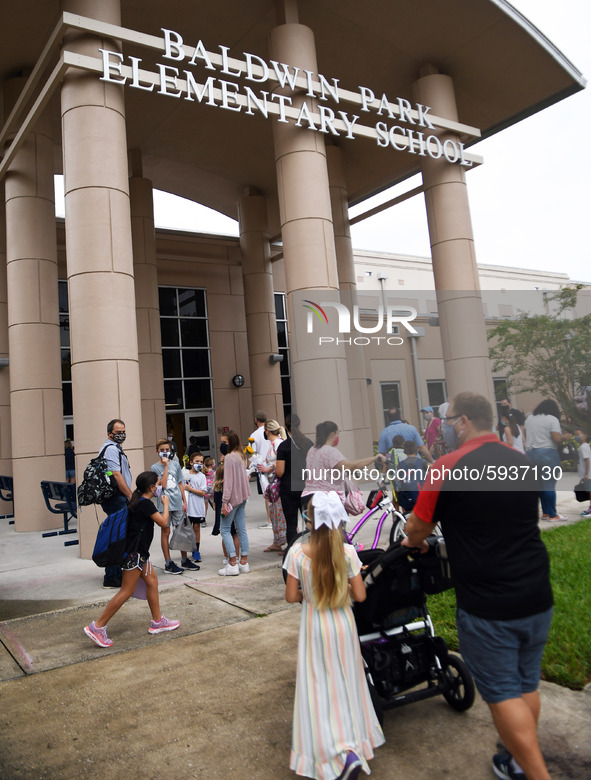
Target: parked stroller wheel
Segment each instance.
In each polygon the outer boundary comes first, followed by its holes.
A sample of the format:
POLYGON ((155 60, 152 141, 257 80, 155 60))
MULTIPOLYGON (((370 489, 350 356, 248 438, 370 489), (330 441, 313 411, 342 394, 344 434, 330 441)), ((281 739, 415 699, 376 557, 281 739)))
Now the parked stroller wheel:
POLYGON ((383 708, 382 701, 374 685, 368 672, 366 670, 366 677, 369 690, 373 706, 380 726, 383 726, 384 717, 383 712, 383 708))
POLYGON ((472 678, 464 661, 454 654, 449 654, 447 658, 447 665, 443 670, 445 678, 446 689, 443 691, 443 695, 448 704, 455 710, 459 712, 465 711, 473 705, 475 698, 475 686, 472 678))

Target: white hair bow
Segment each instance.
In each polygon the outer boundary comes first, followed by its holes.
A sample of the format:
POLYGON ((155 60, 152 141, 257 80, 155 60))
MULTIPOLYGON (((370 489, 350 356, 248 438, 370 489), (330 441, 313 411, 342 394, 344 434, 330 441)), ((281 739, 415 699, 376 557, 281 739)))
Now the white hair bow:
POLYGON ((314 508, 314 528, 317 529, 324 525, 336 528, 342 523, 347 521, 347 513, 339 496, 336 491, 331 491, 327 492, 318 492, 314 493, 311 500, 314 508))

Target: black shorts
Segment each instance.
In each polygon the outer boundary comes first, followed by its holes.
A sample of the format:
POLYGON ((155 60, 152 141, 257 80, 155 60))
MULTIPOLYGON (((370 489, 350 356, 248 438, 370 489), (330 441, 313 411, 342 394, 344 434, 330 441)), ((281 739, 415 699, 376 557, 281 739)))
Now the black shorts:
POLYGON ((188 518, 192 524, 204 524, 205 522, 205 517, 198 517, 188 516, 188 518))

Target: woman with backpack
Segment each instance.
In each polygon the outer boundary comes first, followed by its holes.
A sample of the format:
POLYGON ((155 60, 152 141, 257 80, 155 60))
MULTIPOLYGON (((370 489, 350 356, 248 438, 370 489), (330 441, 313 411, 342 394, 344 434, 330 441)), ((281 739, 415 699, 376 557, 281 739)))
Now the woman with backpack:
POLYGON ((129 502, 126 535, 125 556, 122 565, 122 582, 120 591, 109 601, 100 617, 83 628, 86 635, 96 644, 104 648, 110 647, 114 642, 107 636, 106 628, 109 621, 132 595, 141 598, 146 598, 153 617, 147 632, 154 634, 175 630, 181 623, 167 618, 160 612, 157 576, 149 558, 149 551, 153 538, 155 523, 162 528, 167 528, 169 511, 168 506, 169 501, 167 495, 160 495, 162 491, 161 486, 157 486, 158 476, 155 472, 148 471, 140 474, 136 480, 136 488, 129 502), (152 500, 160 496, 163 506, 162 515, 157 509, 152 500))

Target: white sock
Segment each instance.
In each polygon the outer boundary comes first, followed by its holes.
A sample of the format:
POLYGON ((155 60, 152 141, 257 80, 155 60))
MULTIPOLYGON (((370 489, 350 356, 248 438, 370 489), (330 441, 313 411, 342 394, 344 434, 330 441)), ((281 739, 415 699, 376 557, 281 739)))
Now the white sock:
POLYGON ((513 757, 511 759, 511 763, 512 769, 516 772, 524 773, 523 772, 523 770, 513 757))

